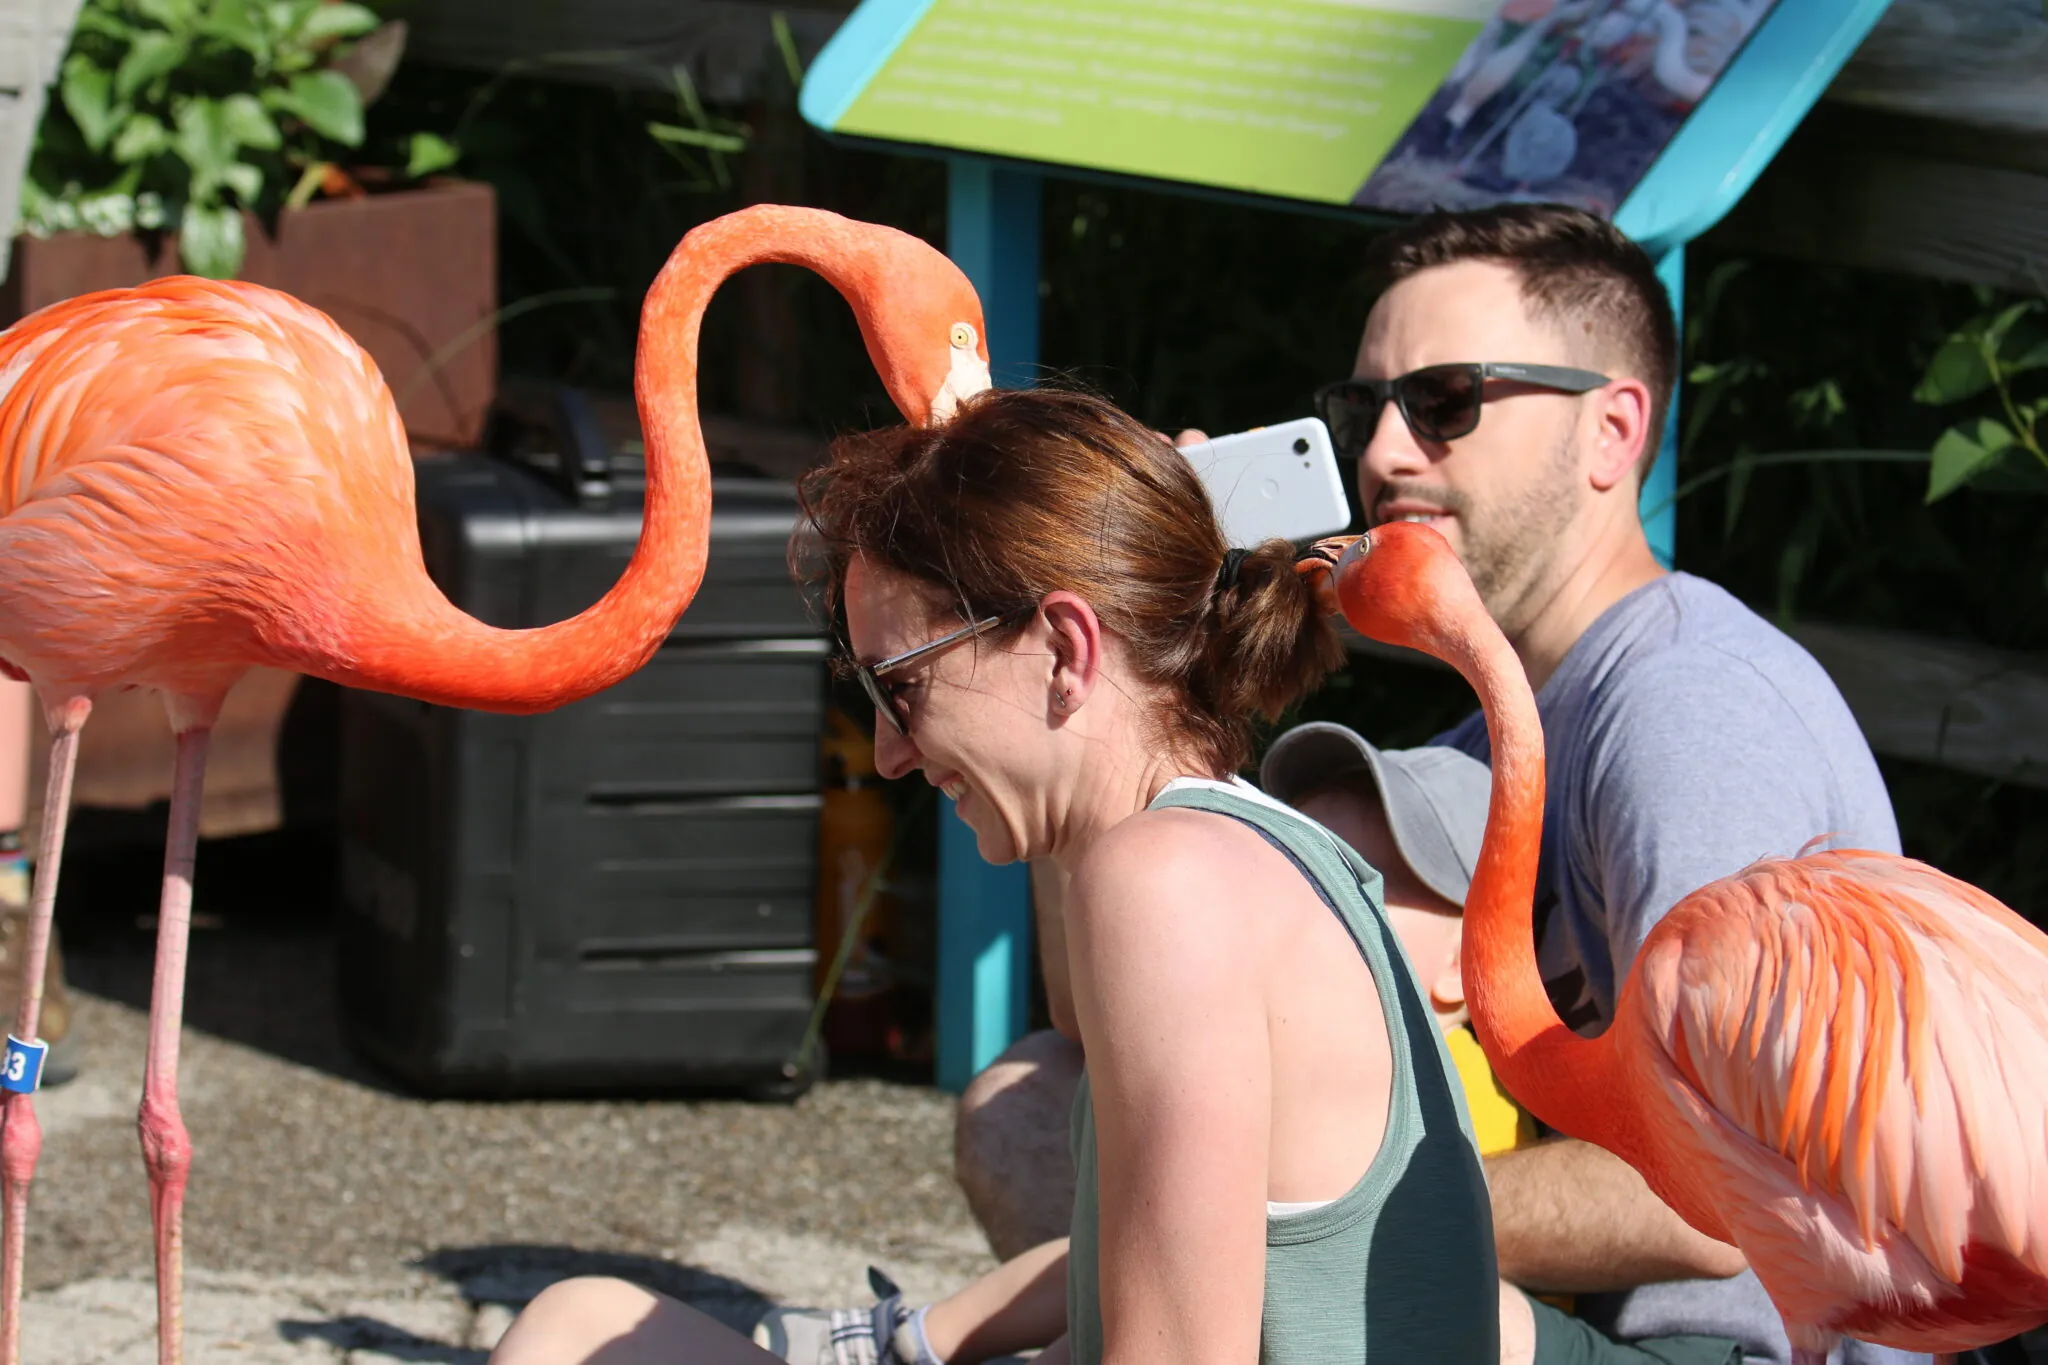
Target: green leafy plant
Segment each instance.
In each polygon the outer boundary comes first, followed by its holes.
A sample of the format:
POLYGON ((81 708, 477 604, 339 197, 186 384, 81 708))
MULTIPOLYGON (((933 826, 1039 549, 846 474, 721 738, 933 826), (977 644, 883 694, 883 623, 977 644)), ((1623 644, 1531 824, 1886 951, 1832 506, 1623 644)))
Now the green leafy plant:
POLYGON ((1995 415, 1971 415, 1944 432, 1934 446, 1925 500, 1932 503, 1969 484, 1999 491, 2048 494, 2048 453, 2043 447, 2042 418, 2048 414, 2048 391, 2024 399, 2019 391, 2029 373, 2048 371, 2048 300, 2031 299, 1978 315, 1949 336, 1934 356, 1914 394, 1920 401, 1942 407, 1991 397, 1995 404, 1995 415))
MULTIPOLYGON (((176 230, 183 266, 199 275, 233 276, 244 256, 243 209, 268 214, 307 202, 324 184, 349 183, 337 166, 364 142, 364 107, 381 93, 402 53, 405 27, 347 0, 86 0, 23 185, 21 230, 38 235, 81 229, 109 236, 132 230, 176 230)), ((444 169, 454 160, 454 148, 439 138, 417 133, 404 146, 404 173, 412 179, 444 169)))

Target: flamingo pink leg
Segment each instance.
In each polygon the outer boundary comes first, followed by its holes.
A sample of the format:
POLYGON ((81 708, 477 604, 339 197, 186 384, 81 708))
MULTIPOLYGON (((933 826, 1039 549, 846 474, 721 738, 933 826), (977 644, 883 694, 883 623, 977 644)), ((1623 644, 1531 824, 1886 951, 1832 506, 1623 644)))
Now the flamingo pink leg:
MULTIPOLYGON (((80 731, 92 708, 89 698, 73 698, 45 710, 54 735, 41 825, 14 1030, 24 1041, 37 1039, 60 863, 69 810, 80 731)), ((6 1092, 0 1103, 0 1189, 4 1189, 4 1239, 0 1239, 0 1365, 18 1365, 26 1215, 29 1190, 43 1139, 31 1094, 6 1092)))
POLYGON ((156 1246, 160 1365, 178 1365, 182 1358, 182 1213, 191 1158, 191 1143, 177 1104, 177 1073, 192 902, 192 885, 205 765, 211 730, 204 726, 190 729, 179 727, 158 929, 144 1088, 139 1117, 141 1143, 151 1185, 151 1204, 156 1246))

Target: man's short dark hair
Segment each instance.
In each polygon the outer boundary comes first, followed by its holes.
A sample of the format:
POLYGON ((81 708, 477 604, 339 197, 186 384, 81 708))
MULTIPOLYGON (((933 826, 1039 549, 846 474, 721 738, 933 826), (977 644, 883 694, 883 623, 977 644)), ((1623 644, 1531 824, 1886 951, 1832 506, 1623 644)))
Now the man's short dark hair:
MULTIPOLYGON (((1382 288, 1431 268, 1468 260, 1497 261, 1515 270, 1531 314, 1570 331, 1587 324, 1604 343, 1618 351, 1650 392, 1650 424, 1640 471, 1646 477, 1662 441, 1676 377, 1679 341, 1671 302, 1646 251, 1609 223, 1581 210, 1553 204, 1513 204, 1462 212, 1438 211, 1410 221, 1374 239, 1367 264, 1382 288)), ((1520 357, 1469 357, 1474 360, 1516 360, 1520 357)))

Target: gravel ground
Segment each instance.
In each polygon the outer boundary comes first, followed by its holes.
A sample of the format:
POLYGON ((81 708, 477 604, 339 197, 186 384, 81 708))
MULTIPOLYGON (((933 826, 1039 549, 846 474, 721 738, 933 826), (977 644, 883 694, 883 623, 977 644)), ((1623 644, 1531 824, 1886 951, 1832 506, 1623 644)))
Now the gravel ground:
MULTIPOLYGON (((323 933, 199 929, 194 936, 183 1060, 183 1110, 196 1149, 186 1219, 187 1260, 196 1292, 240 1293, 257 1276, 285 1301, 329 1306, 321 1332, 353 1331, 339 1302, 375 1290, 397 1303, 419 1295, 422 1279, 459 1287, 466 1302, 516 1304, 565 1273, 617 1273, 681 1295, 736 1324, 749 1323, 769 1301, 866 1301, 863 1267, 873 1260, 917 1294, 939 1294, 992 1264, 950 1176, 951 1098, 931 1089, 864 1079, 825 1082, 793 1106, 710 1100, 485 1102, 424 1100, 395 1091, 347 1052, 336 1013, 331 939, 323 933)), ((147 1191, 133 1124, 145 1041, 148 939, 135 933, 66 944, 85 1071, 78 1079, 37 1098, 47 1137, 29 1214, 29 1329, 39 1304, 133 1299, 151 1268, 147 1191)))

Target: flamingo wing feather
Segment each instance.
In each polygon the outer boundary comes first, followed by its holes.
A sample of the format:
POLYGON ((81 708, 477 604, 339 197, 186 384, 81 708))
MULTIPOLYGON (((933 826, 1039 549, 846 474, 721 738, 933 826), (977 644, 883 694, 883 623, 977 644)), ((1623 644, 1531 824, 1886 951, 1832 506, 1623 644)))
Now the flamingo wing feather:
POLYGON ((1885 854, 1839 851, 1758 864, 1681 901, 1646 944, 1630 986, 1654 1055, 1646 1063, 1690 1115, 1697 1140, 1720 1146, 1722 1160, 1761 1179, 1765 1168, 1790 1179, 1806 1199, 1829 1203, 1866 1250, 1913 1251, 1948 1284, 1961 1284, 1972 1248, 2000 1253, 2048 1279, 2048 1067, 2048 937, 1991 897, 1922 863, 1885 854))

